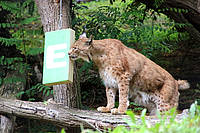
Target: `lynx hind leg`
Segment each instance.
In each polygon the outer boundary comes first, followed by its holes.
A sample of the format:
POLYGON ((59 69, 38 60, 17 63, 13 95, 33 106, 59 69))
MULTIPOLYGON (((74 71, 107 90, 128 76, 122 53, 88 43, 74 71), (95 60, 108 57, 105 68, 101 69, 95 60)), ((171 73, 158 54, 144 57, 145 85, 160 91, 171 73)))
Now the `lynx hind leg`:
MULTIPOLYGON (((136 103, 143 106, 147 109, 151 116, 152 115, 156 115, 156 112, 162 112, 160 113, 170 110, 172 108, 177 106, 177 103, 176 105, 174 101, 171 105, 171 102, 166 102, 166 101, 162 95, 158 92, 153 93, 149 93, 138 91, 137 90, 130 96, 132 96, 131 99, 136 103)), ((176 97, 174 97, 170 100, 175 101, 176 101, 176 97)))
POLYGON ((105 107, 101 106, 103 107, 99 107, 96 109, 100 112, 110 112, 113 107, 114 109, 115 103, 115 99, 116 91, 117 89, 110 88, 106 87, 106 92, 107 102, 107 106, 105 107))
POLYGON ((154 110, 153 107, 150 111, 149 109, 150 113, 150 115, 156 115, 156 113, 157 111, 161 113, 163 113, 167 111, 168 111, 174 107, 176 108, 178 106, 178 102, 177 98, 178 94, 176 97, 176 95, 172 97, 172 98, 167 101, 164 99, 164 96, 155 94, 154 96, 154 100, 153 100, 155 103, 156 107, 154 110))
POLYGON ((178 89, 178 85, 175 81, 171 79, 172 80, 166 80, 164 84, 161 89, 154 92, 153 91, 151 99, 156 105, 157 111, 162 112, 160 113, 167 111, 168 111, 173 108, 178 106, 179 94, 178 89))

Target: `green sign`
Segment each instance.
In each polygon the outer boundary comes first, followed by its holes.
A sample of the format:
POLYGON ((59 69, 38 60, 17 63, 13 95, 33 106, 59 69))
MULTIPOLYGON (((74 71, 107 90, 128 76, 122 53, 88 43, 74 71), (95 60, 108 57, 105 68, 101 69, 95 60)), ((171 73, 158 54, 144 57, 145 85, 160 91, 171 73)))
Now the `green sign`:
POLYGON ((66 83, 73 82, 73 65, 69 58, 68 53, 69 50, 71 45, 74 43, 75 39, 75 31, 71 29, 65 29, 61 30, 55 31, 45 33, 45 41, 44 58, 43 77, 43 84, 48 85, 53 85, 66 83))

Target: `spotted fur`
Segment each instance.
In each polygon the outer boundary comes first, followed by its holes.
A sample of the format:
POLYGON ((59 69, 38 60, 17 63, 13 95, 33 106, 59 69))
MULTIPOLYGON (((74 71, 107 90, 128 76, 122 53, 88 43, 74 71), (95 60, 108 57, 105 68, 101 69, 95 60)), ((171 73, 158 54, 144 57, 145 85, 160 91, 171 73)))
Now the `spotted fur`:
POLYGON ((77 60, 75 59, 81 58, 86 61, 92 60, 97 66, 99 70, 100 75, 103 80, 106 87, 107 105, 106 107, 101 107, 97 108, 98 111, 103 112, 110 112, 114 114, 124 114, 129 106, 129 102, 128 97, 132 100, 141 105, 145 106, 152 115, 154 115, 156 111, 162 112, 178 106, 179 94, 178 87, 184 88, 189 88, 187 81, 177 81, 165 70, 144 56, 133 49, 126 47, 121 41, 114 39, 92 40, 92 38, 88 38, 82 37, 72 45, 71 49, 68 54, 72 60, 77 60), (119 108, 114 108, 115 99, 116 91, 119 91, 119 108), (181 85, 178 84, 181 83, 181 85))

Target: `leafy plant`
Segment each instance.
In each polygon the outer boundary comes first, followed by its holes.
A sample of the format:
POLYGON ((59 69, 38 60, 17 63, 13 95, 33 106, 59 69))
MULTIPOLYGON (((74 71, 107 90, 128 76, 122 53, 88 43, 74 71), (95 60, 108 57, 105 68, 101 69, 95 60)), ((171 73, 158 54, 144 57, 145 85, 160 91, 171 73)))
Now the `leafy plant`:
POLYGON ((16 1, 17 2, 6 1, 1 1, 0 4, 3 9, 8 11, 10 12, 8 22, 0 23, 0 27, 9 29, 9 31, 12 37, 10 38, 0 37, 0 42, 6 46, 10 46, 15 45, 17 49, 19 49, 24 56, 31 55, 35 55, 42 52, 43 46, 43 33, 35 5, 33 0, 28 0, 24 2, 16 1))
MULTIPOLYGON (((28 79, 28 81, 22 81, 29 84, 27 85, 28 89, 18 93, 18 96, 24 94, 28 94, 28 97, 29 96, 33 95, 34 86, 32 87, 31 88, 31 84, 36 84, 29 80, 31 80, 30 76, 34 75, 34 73, 32 69, 32 61, 31 63, 29 59, 31 55, 32 56, 37 55, 43 52, 43 33, 41 24, 39 20, 39 16, 37 13, 36 7, 33 0, 21 1, 12 1, 7 0, 3 1, 0 1, 0 11, 5 12, 7 12, 6 16, 6 20, 0 21, 0 26, 1 30, 3 30, 7 31, 7 35, 4 35, 0 36, 0 44, 4 49, 9 48, 15 49, 16 53, 12 52, 16 55, 10 55, 5 52, 3 52, 0 56, 0 61, 1 71, 5 72, 5 74, 0 75, 0 85, 3 84, 7 84, 16 83, 22 80, 25 80, 14 76, 10 78, 5 78, 6 76, 6 72, 12 71, 14 71, 18 72, 28 79)), ((47 93, 49 93, 48 90, 47 93)))
MULTIPOLYGON (((130 120, 126 120, 127 123, 129 127, 128 128, 124 126, 119 126, 114 129, 109 131, 109 133, 180 133, 178 132, 187 133, 196 133, 200 132, 200 126, 199 128, 200 120, 200 116, 199 118, 200 112, 200 106, 198 106, 196 102, 193 104, 192 104, 188 115, 185 116, 182 120, 178 122, 175 120, 176 114, 176 110, 174 109, 170 110, 172 111, 167 112, 163 115, 160 115, 158 112, 157 117, 158 117, 160 121, 156 123, 154 124, 156 125, 149 125, 145 118, 146 110, 146 109, 143 110, 141 116, 140 115, 141 121, 141 123, 138 123, 134 113, 131 111, 127 111, 127 115, 132 119, 130 120)), ((82 132, 85 133, 95 133, 98 131, 93 131, 88 129, 84 130, 83 128, 82 132)))
POLYGON ((61 133, 66 133, 64 129, 63 130, 62 128, 61 133))
POLYGON ((182 35, 188 35, 185 33, 180 33, 176 31, 175 25, 184 26, 184 24, 180 24, 172 22, 169 18, 162 14, 146 8, 146 6, 142 4, 134 5, 131 0, 127 0, 126 3, 118 1, 111 6, 108 1, 93 2, 87 3, 80 5, 76 5, 74 8, 74 13, 76 17, 73 21, 74 28, 78 33, 78 37, 85 29, 87 33, 94 35, 95 39, 113 38, 121 40, 124 44, 137 50, 149 57, 155 56, 157 54, 155 53, 166 52, 168 53, 173 51, 176 47, 176 43, 185 37, 178 37, 182 35))
POLYGON ((53 92, 52 88, 51 88, 40 83, 39 83, 35 85, 31 87, 31 88, 24 91, 21 91, 15 96, 20 97, 25 94, 28 98, 29 101, 34 101, 37 100, 33 97, 35 97, 40 93, 42 93, 44 97, 45 96, 50 96, 48 95, 53 94, 53 92))

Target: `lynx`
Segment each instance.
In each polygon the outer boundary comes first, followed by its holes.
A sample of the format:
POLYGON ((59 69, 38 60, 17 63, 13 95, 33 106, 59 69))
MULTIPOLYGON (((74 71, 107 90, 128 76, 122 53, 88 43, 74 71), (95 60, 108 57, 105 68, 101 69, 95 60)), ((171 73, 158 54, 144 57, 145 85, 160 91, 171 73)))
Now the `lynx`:
POLYGON ((189 83, 184 80, 176 80, 165 70, 146 57, 135 50, 127 47, 119 40, 113 39, 93 40, 92 37, 88 38, 84 37, 80 37, 72 46, 68 54, 71 60, 75 60, 80 58, 88 62, 92 60, 98 68, 100 76, 105 84, 106 89, 107 103, 107 107, 99 107, 96 109, 100 112, 110 112, 113 114, 124 114, 129 106, 129 98, 136 103, 143 106, 147 108, 150 113, 150 115, 154 115, 157 111, 163 112, 178 106, 179 94, 178 89, 189 89, 189 83), (115 103, 115 97, 118 90, 119 92, 119 107, 114 109, 115 103))

